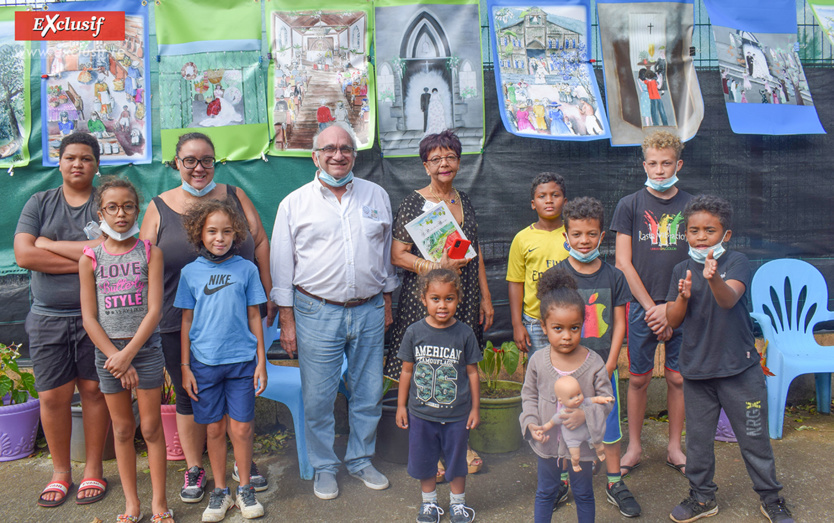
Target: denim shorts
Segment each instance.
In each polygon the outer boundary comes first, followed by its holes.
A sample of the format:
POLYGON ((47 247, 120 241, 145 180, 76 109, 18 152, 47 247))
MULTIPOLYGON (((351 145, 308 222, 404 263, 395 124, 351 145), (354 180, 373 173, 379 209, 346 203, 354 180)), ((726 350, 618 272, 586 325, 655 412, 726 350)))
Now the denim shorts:
POLYGON ((32 362, 36 390, 41 392, 55 389, 78 378, 93 381, 99 381, 95 363, 95 347, 84 329, 81 316, 50 316, 29 312, 25 321, 25 330, 29 338, 29 349, 32 362))
MULTIPOLYGON (((644 318, 645 310, 638 302, 633 301, 629 303, 628 324, 628 333, 627 340, 630 375, 644 375, 650 373, 654 367, 654 360, 656 349, 659 343, 657 337, 649 327, 644 318)), ((665 343, 665 368, 674 372, 679 372, 678 358, 682 342, 682 326, 673 331, 673 337, 665 343)))
MULTIPOLYGON (((161 387, 164 381, 164 361, 159 333, 154 332, 136 354, 131 363, 138 376, 138 389, 150 389, 161 387)), ((120 379, 115 377, 103 367, 108 357, 96 347, 95 362, 99 378, 99 388, 103 394, 114 394, 124 391, 120 379)), ((130 340, 126 339, 112 339, 113 343, 118 350, 123 350, 130 340)))
POLYGON ((605 434, 604 432, 603 443, 608 444, 612 444, 620 441, 622 437, 620 417, 619 403, 618 370, 615 370, 611 378, 611 383, 613 390, 613 395, 615 399, 612 409, 606 421, 605 434))
POLYGON ((442 455, 445 459, 446 472, 445 477, 449 482, 457 477, 463 477, 467 475, 468 469, 466 457, 469 432, 466 426, 468 419, 451 422, 428 421, 408 413, 409 428, 409 451, 407 471, 413 478, 421 480, 436 477, 438 460, 442 455))
POLYGON ((530 357, 537 351, 543 349, 549 349, 550 345, 549 341, 544 331, 540 320, 522 313, 522 319, 531 341, 528 351, 528 357, 530 357))
POLYGON ((257 364, 257 357, 248 362, 214 365, 206 365, 191 357, 191 370, 197 383, 198 401, 192 401, 195 422, 201 424, 210 424, 221 420, 226 413, 233 419, 242 423, 251 422, 254 418, 254 409, 255 391, 253 382, 254 374, 257 364))

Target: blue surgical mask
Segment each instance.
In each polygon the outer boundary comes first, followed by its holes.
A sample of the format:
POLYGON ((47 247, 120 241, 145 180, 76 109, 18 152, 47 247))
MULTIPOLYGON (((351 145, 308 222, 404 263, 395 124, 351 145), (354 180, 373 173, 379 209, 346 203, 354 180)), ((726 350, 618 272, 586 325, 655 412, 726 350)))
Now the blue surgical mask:
POLYGON ((725 248, 723 247, 724 237, 726 237, 726 232, 725 234, 720 242, 712 247, 702 248, 689 247, 689 255, 693 261, 700 264, 704 264, 710 251, 713 250, 713 258, 717 260, 722 255, 726 252, 725 248))
POLYGON ((183 190, 196 197, 202 197, 208 194, 216 187, 216 183, 212 180, 208 185, 201 190, 195 188, 186 182, 184 180, 182 186, 183 190))
POLYGON ((572 248, 569 251, 569 255, 581 263, 590 263, 596 259, 600 254, 599 248, 601 243, 602 237, 595 248, 586 254, 584 254, 572 248))
POLYGON ((354 177, 354 174, 351 170, 347 175, 340 179, 337 179, 327 173, 321 168, 318 172, 318 178, 327 185, 331 187, 341 187, 352 181, 354 177))
POLYGON ((678 178, 675 173, 671 178, 667 179, 662 182, 657 182, 653 180, 647 176, 647 180, 645 183, 646 186, 659 192, 665 192, 674 186, 678 182, 678 178))

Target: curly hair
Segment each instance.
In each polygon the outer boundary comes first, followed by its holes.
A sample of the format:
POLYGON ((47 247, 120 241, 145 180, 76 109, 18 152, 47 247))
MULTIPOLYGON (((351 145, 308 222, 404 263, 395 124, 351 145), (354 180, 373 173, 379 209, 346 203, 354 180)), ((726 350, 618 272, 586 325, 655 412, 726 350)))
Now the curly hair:
POLYGON ((101 209, 103 202, 103 195, 108 189, 123 188, 128 189, 133 193, 135 201, 138 206, 141 202, 141 198, 135 186, 127 179, 113 175, 111 176, 107 176, 102 178, 101 182, 97 188, 94 200, 95 209, 101 209))
POLYGON ((453 270, 442 268, 438 268, 430 271, 419 278, 417 288, 420 296, 425 296, 428 291, 429 286, 434 283, 452 283, 459 297, 461 284, 459 276, 453 270))
POLYGON ((91 134, 86 132, 78 131, 65 136, 61 141, 59 148, 59 159, 62 158, 67 146, 74 144, 80 144, 89 146, 96 161, 97 166, 100 162, 100 146, 98 140, 91 134))
POLYGON ((554 267, 549 269, 539 278, 537 296, 540 301, 540 317, 544 322, 549 311, 555 308, 566 308, 575 307, 584 321, 585 313, 585 304, 579 293, 577 284, 573 277, 563 269, 554 267))
MULTIPOLYGON (((210 137, 203 133, 197 132, 189 132, 180 136, 176 144, 175 152, 175 156, 178 157, 183 146, 188 142, 194 140, 202 140, 210 146, 213 152, 215 151, 215 147, 210 137)), ((169 166, 176 170, 177 170, 176 158, 167 162, 169 166)))
POLYGON ((569 224, 571 220, 583 220, 587 219, 597 220, 601 232, 604 226, 604 208, 601 202, 595 198, 589 197, 580 197, 565 203, 562 210, 562 217, 566 231, 569 229, 569 224))
POLYGON ((457 135, 450 130, 447 129, 439 133, 429 135, 422 139, 419 145, 419 154, 422 162, 427 162, 429 153, 436 149, 443 148, 451 150, 460 158, 462 150, 462 145, 457 135))
POLYGON ((642 144, 644 159, 647 149, 661 149, 670 148, 674 150, 677 159, 680 159, 684 146, 679 137, 667 131, 656 131, 645 138, 642 144))
POLYGON ((201 201, 190 207, 183 216, 183 224, 189 242, 198 249, 203 245, 202 236, 205 223, 209 216, 217 212, 225 213, 228 217, 231 223, 234 233, 234 247, 238 246, 246 239, 248 231, 248 226, 246 221, 234 204, 228 201, 221 201, 210 199, 205 201, 201 201))
POLYGON ((566 190, 566 186, 564 178, 556 172, 540 172, 533 180, 531 186, 531 200, 535 198, 535 193, 538 186, 544 184, 554 182, 560 187, 563 197, 567 197, 566 190))
POLYGON ((726 200, 717 196, 711 195, 698 195, 688 202, 683 212, 684 224, 688 224, 689 218, 694 214, 700 212, 705 212, 718 218, 721 225, 725 231, 729 230, 732 226, 733 210, 731 204, 726 200))

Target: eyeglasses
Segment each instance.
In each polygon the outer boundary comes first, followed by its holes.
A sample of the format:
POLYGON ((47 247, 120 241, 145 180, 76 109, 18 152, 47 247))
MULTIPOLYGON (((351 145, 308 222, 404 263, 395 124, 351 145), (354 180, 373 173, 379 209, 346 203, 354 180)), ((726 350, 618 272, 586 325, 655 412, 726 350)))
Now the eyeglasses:
POLYGON ((459 162, 460 157, 456 155, 448 155, 443 157, 439 156, 428 159, 427 162, 434 166, 438 166, 444 159, 448 164, 453 164, 459 162))
POLYGON ((348 156, 353 154, 357 150, 353 147, 344 145, 339 147, 329 145, 324 147, 315 149, 316 151, 324 153, 325 156, 334 156, 337 151, 341 152, 343 156, 348 156))
POLYGON ((114 203, 111 203, 101 208, 102 211, 111 216, 117 216, 119 209, 122 209, 126 215, 131 215, 136 214, 138 210, 138 206, 132 202, 128 202, 121 205, 118 205, 114 203))
POLYGON ((189 157, 181 158, 177 157, 182 163, 185 168, 192 169, 196 167, 199 162, 205 169, 209 169, 214 167, 216 161, 215 157, 207 156, 200 159, 198 159, 195 157, 189 157))

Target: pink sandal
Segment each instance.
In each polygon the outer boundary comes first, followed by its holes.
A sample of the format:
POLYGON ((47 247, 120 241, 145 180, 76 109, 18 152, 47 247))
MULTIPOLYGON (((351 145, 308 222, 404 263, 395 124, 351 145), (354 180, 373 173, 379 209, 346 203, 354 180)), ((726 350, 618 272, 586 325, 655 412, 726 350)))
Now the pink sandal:
POLYGON ((174 518, 173 514, 173 510, 169 509, 168 511, 162 513, 154 514, 151 518, 151 523, 160 523, 166 519, 173 519, 174 518))

